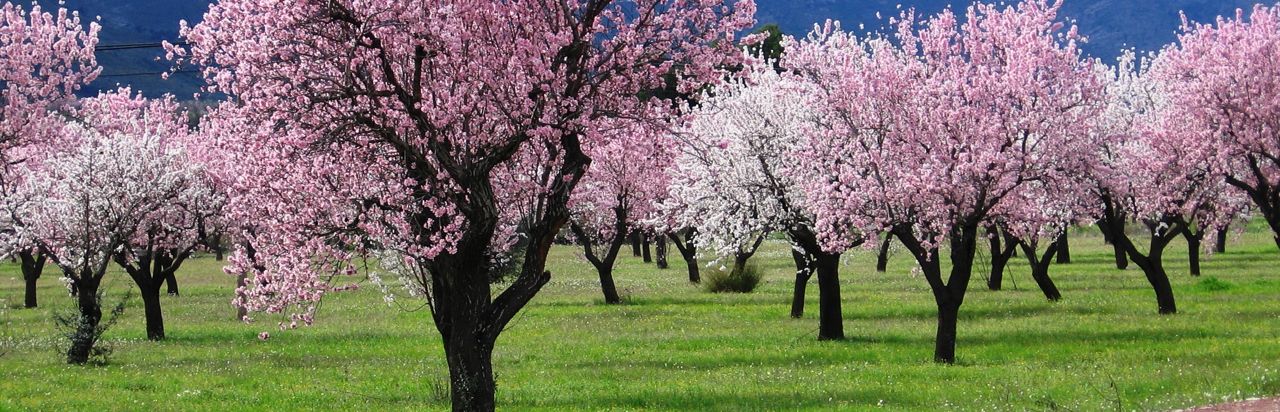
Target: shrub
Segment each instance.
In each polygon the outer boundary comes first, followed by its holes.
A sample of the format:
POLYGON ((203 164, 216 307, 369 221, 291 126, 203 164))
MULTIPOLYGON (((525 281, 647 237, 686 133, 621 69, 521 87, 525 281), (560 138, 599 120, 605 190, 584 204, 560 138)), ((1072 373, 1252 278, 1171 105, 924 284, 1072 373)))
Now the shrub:
POLYGON ((1229 289, 1233 286, 1229 283, 1212 276, 1210 276, 1202 279, 1197 286, 1200 290, 1207 291, 1221 291, 1229 289))
POLYGON ((759 268, 753 264, 748 264, 739 271, 729 270, 716 270, 709 273, 704 279, 703 283, 707 291, 714 293, 750 293, 758 286, 762 278, 759 268))

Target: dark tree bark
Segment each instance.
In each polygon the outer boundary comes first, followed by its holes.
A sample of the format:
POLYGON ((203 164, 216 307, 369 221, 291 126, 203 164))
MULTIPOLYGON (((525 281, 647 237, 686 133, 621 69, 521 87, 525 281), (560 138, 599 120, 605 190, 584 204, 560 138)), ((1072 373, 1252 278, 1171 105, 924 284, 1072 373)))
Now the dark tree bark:
POLYGON ((884 238, 882 241, 877 254, 876 272, 886 272, 889 256, 889 252, 893 238, 893 234, 891 233, 886 233, 884 238))
POLYGON ((1204 233, 1204 229, 1193 230, 1188 226, 1183 228, 1183 236, 1186 240, 1188 244, 1189 270, 1191 276, 1201 276, 1200 255, 1204 233))
POLYGON ((162 286, 166 284, 177 285, 169 282, 197 245, 193 244, 183 249, 155 248, 149 244, 145 249, 133 250, 129 247, 125 247, 113 257, 115 261, 134 281, 139 288, 140 296, 143 299, 147 333, 147 339, 155 341, 164 340, 166 336, 161 304, 159 295, 162 286))
POLYGON ((1248 167, 1249 178, 1227 176, 1227 183, 1240 189, 1247 193, 1266 221, 1273 233, 1273 238, 1277 246, 1280 247, 1280 184, 1272 181, 1273 176, 1269 176, 1267 172, 1268 168, 1280 165, 1280 161, 1273 157, 1249 153, 1244 156, 1244 160, 1248 167), (1252 182, 1245 181, 1251 178, 1252 182))
POLYGON ((173 296, 179 296, 180 294, 176 277, 176 271, 168 272, 164 281, 167 287, 167 291, 168 295, 173 296))
POLYGON ((642 257, 644 263, 652 263, 651 242, 649 237, 647 234, 642 236, 642 257))
POLYGON ((1071 260, 1069 240, 1069 232, 1070 228, 1068 227, 1062 233, 1057 240, 1056 245, 1057 252, 1056 263, 1061 264, 1070 264, 1071 260))
POLYGON ((659 269, 666 269, 669 267, 667 245, 667 237, 662 235, 657 235, 655 241, 655 258, 656 264, 659 269))
MULTIPOLYGON (((815 234, 807 226, 795 226, 789 230, 788 234, 794 244, 801 249, 797 254, 805 260, 809 273, 816 273, 818 278, 819 296, 819 340, 841 340, 845 338, 839 277, 839 253, 828 253, 822 249, 815 234)), ((850 246, 855 247, 862 244, 862 239, 850 246)))
POLYGON ((800 246, 793 246, 792 255, 796 268, 795 277, 790 315, 793 318, 802 318, 804 313, 806 288, 815 268, 810 263, 811 257, 807 256, 799 251, 794 249, 800 246))
POLYGON ((642 257, 642 243, 639 231, 631 232, 629 238, 630 239, 633 256, 638 257, 642 257))
POLYGON ((575 222, 570 222, 570 229, 581 243, 587 260, 597 269, 600 280, 605 303, 610 304, 620 304, 622 301, 615 285, 612 273, 618 254, 626 240, 628 224, 628 211, 621 207, 614 207, 615 218, 613 238, 611 238, 603 255, 599 255, 595 249, 592 239, 584 229, 575 222))
POLYGON ((1115 265, 1117 269, 1124 270, 1128 268, 1129 262, 1127 258, 1127 253, 1122 245, 1115 240, 1115 233, 1125 234, 1126 219, 1122 214, 1118 214, 1109 218, 1103 218, 1098 221, 1098 225, 1103 234, 1106 243, 1112 245, 1115 261, 1115 265))
POLYGON ((952 268, 947 281, 943 280, 939 256, 940 250, 936 247, 926 248, 916 236, 910 227, 903 226, 895 229, 895 233, 906 248, 917 260, 935 298, 938 312, 934 360, 939 363, 954 364, 957 335, 958 312, 963 302, 972 273, 972 268, 979 228, 977 222, 961 222, 953 228, 949 236, 952 268))
MULTIPOLYGON (((1111 230, 1111 237, 1114 243, 1122 248, 1126 253, 1131 261, 1142 269, 1156 296, 1159 314, 1173 314, 1177 312, 1175 300, 1170 282, 1162 263, 1162 256, 1165 249, 1172 240, 1181 234, 1185 223, 1180 219, 1170 218, 1162 222, 1146 222, 1151 234, 1149 248, 1145 254, 1136 247, 1129 237, 1126 232, 1114 225, 1107 225, 1111 230)), ((1113 222, 1119 220, 1113 200, 1104 199, 1105 214, 1109 217, 1108 221, 1113 222)))
MULTIPOLYGON (((100 304, 98 291, 101 278, 99 274, 86 269, 79 272, 78 280, 74 284, 78 305, 79 317, 76 329, 67 352, 67 363, 80 365, 87 363, 97 339, 97 330, 102 318, 102 312, 100 304)), ((69 275, 68 277, 77 278, 69 275)))
POLYGON ((687 265, 688 277, 690 283, 700 283, 700 271, 696 256, 697 250, 694 242, 697 232, 695 228, 689 228, 685 230, 684 239, 682 239, 678 233, 672 232, 667 235, 680 254, 687 265))
POLYGON ((1228 227, 1224 227, 1217 230, 1216 232, 1215 253, 1225 253, 1228 234, 1228 227))
POLYGON ((1018 243, 1029 261, 1031 268, 1032 277, 1047 299, 1055 302, 1061 300, 1061 294, 1049 275, 1049 268, 1053 260, 1055 255, 1062 244, 1059 240, 1050 243, 1043 255, 1037 254, 1037 246, 1033 243, 1019 240, 1018 243))
POLYGON ((48 256, 39 249, 32 250, 28 249, 16 253, 19 259, 25 285, 24 304, 24 308, 36 308, 38 304, 37 293, 37 280, 41 277, 48 256))
POLYGON ((1011 235, 995 226, 990 226, 986 228, 987 234, 991 264, 991 271, 987 280, 987 286, 989 290, 996 291, 1002 290, 1003 276, 1008 263, 1013 258, 1016 247, 1016 242, 1011 235))

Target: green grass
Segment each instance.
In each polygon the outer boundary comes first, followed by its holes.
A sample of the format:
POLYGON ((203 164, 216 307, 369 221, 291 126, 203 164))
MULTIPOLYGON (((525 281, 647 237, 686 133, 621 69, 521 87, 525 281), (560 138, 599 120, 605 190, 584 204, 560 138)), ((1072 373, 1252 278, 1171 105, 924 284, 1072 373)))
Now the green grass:
MULTIPOLYGON (((766 276, 755 293, 714 295, 688 283, 677 254, 672 269, 660 270, 627 256, 614 273, 627 304, 603 306, 595 274, 574 248, 556 247, 551 260, 552 281, 501 337, 495 355, 500 408, 555 410, 647 409, 710 410, 811 409, 978 410, 1162 410, 1280 392, 1280 256, 1268 234, 1256 226, 1231 244, 1227 254, 1206 256, 1203 279, 1187 275, 1184 243, 1174 243, 1166 258, 1181 313, 1158 317, 1154 297, 1139 270, 1117 271, 1095 231, 1077 230, 1071 241, 1075 263, 1050 269, 1065 297, 1059 304, 1046 302, 1029 277, 1024 259, 1012 262, 1004 292, 987 292, 978 273, 961 313, 957 365, 947 366, 931 363, 935 309, 929 291, 904 252, 894 254, 889 273, 874 273, 874 256, 865 250, 851 253, 841 265, 847 341, 817 342, 816 286, 812 286, 805 319, 788 318, 793 269, 786 244, 771 240, 754 260, 766 276)), ((52 273, 41 280, 41 309, 21 309, 21 282, 14 264, 0 265, 1 339, 7 352, 0 359, 0 410, 444 409, 447 405, 447 375, 441 347, 427 311, 406 300, 403 307, 388 308, 373 287, 327 297, 315 326, 281 332, 274 327, 281 317, 261 314, 255 324, 238 323, 228 303, 234 279, 220 273, 218 262, 201 258, 183 268, 181 297, 163 297, 169 341, 145 342, 140 300, 135 299, 119 324, 106 335, 116 351, 108 366, 64 366, 50 314, 73 304, 52 273), (255 338, 263 330, 273 333, 266 343, 255 338)), ((114 300, 132 284, 125 276, 112 273, 106 283, 114 300)))

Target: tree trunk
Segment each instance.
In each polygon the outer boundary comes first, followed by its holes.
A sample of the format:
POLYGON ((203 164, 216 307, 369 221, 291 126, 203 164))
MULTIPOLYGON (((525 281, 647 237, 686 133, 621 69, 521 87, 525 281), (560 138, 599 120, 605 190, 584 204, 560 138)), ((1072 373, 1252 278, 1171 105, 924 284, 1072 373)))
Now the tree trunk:
POLYGON ((41 277, 46 260, 46 255, 38 251, 34 252, 26 250, 16 253, 20 261, 20 265, 25 285, 24 304, 24 308, 36 308, 38 303, 37 298, 37 280, 41 277))
POLYGON ((1215 253, 1225 253, 1228 234, 1228 227, 1224 227, 1216 230, 1216 234, 1215 253))
POLYGON ((452 411, 495 411, 496 383, 493 376, 492 357, 492 344, 484 345, 473 344, 474 339, 450 339, 445 343, 446 356, 450 371, 452 411))
POLYGON ((644 263, 652 263, 651 244, 649 237, 645 234, 642 238, 642 257, 644 263))
POLYGON ((1117 244, 1122 246, 1133 262, 1140 267, 1156 295, 1159 314, 1173 314, 1177 312, 1176 305, 1171 285, 1162 263, 1162 254, 1167 245, 1182 232, 1179 222, 1171 222, 1162 234, 1154 229, 1159 226, 1155 223, 1148 224, 1152 231, 1148 254, 1143 255, 1124 232, 1113 231, 1113 241, 1117 244))
POLYGON ((955 351, 957 336, 957 331, 959 304, 939 304, 938 311, 935 345, 934 361, 938 363, 953 364, 955 360, 955 351))
POLYGON ((621 299, 617 291, 613 278, 611 264, 608 268, 602 265, 597 267, 597 269, 601 283, 605 304, 618 304, 622 303, 621 299))
POLYGON ((1049 268, 1054 259, 1054 256, 1062 243, 1058 241, 1052 242, 1042 256, 1037 255, 1036 247, 1032 244, 1019 241, 1020 244, 1030 264, 1032 276, 1037 285, 1048 300, 1057 302, 1061 299, 1061 294, 1049 275, 1049 268))
POLYGON ((1188 243, 1189 269, 1191 276, 1201 276, 1200 259, 1200 254, 1203 235, 1203 232, 1191 233, 1189 230, 1185 236, 1188 243))
POLYGON ((1157 299, 1158 309, 1158 314, 1176 314, 1177 311, 1175 299, 1170 282, 1161 262, 1155 258, 1147 259, 1142 259, 1135 257, 1134 260, 1144 272, 1147 279, 1153 288, 1157 299))
POLYGON ((638 231, 634 231, 630 233, 629 238, 630 239, 633 256, 638 257, 642 256, 640 235, 638 231))
POLYGON ((157 284, 140 287, 140 295, 144 304, 145 320, 148 340, 159 341, 165 339, 164 323, 160 301, 160 285, 157 284))
POLYGON ((1104 238, 1108 243, 1112 245, 1115 259, 1115 264, 1117 269, 1124 270, 1128 268, 1129 263, 1125 249, 1117 238, 1123 236, 1127 237, 1125 230, 1125 223, 1123 218, 1116 218, 1112 218, 1099 220, 1098 226, 1104 234, 1104 238))
POLYGON ((83 274, 84 276, 75 283, 79 313, 79 317, 75 332, 71 339, 71 344, 67 353, 67 364, 84 364, 88 362, 97 338, 97 329, 102 317, 102 313, 98 293, 99 279, 93 278, 91 274, 83 274))
POLYGON ((815 254, 816 260, 819 291, 820 326, 818 340, 841 340, 845 338, 843 326, 842 307, 838 274, 839 254, 820 253, 815 254))
POLYGON ((696 246, 693 239, 696 235, 696 230, 688 229, 683 240, 675 233, 668 234, 671 241, 681 255, 687 266, 688 278, 690 283, 700 283, 700 271, 696 256, 696 246))
POLYGON ((1067 227, 1059 237, 1057 240, 1057 254, 1056 263, 1061 264, 1067 264, 1071 263, 1070 247, 1069 242, 1069 233, 1070 227, 1067 227))
POLYGON ((176 267, 175 270, 167 270, 165 276, 164 280, 167 286, 167 294, 173 296, 179 296, 179 290, 178 285, 176 279, 176 267))
POLYGON ((658 235, 655 240, 655 255, 656 264, 659 269, 666 269, 669 267, 667 245, 667 238, 664 236, 658 235))
POLYGON ((1014 239, 1009 235, 1000 230, 996 226, 987 227, 987 232, 991 265, 991 271, 987 280, 987 286, 989 290, 998 291, 1002 289, 1003 275, 1016 247, 1014 239))
POLYGON ((25 291, 24 308, 35 308, 38 306, 37 295, 37 278, 28 277, 24 277, 25 287, 25 291))
POLYGON ((944 281, 941 276, 940 251, 937 247, 925 248, 910 227, 898 227, 895 231, 902 243, 912 254, 918 262, 934 296, 938 312, 934 360, 939 363, 954 364, 957 335, 958 312, 963 302, 972 273, 973 260, 979 228, 976 223, 955 225, 950 234, 950 257, 952 265, 949 277, 944 281))
POLYGON ((886 233, 885 237, 880 245, 877 256, 876 272, 886 272, 888 260, 889 256, 888 256, 893 238, 893 233, 886 233))
POLYGON ((805 299, 807 284, 812 274, 812 268, 808 258, 802 253, 793 249, 792 255, 796 268, 790 316, 793 318, 802 318, 804 313, 805 299))

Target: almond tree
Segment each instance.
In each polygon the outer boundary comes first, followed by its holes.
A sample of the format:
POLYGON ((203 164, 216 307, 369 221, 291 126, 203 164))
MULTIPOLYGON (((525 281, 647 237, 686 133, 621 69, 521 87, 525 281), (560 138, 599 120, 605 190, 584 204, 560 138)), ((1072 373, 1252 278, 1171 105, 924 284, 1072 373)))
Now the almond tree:
POLYGON ((963 22, 950 10, 920 21, 909 10, 898 19, 895 39, 843 40, 847 35, 830 30, 809 37, 847 45, 830 66, 846 71, 847 76, 824 76, 834 120, 829 134, 817 136, 805 160, 830 177, 809 184, 806 197, 815 204, 818 226, 828 250, 841 250, 852 227, 864 233, 892 232, 919 263, 939 309, 934 358, 937 362, 954 363, 957 319, 972 275, 976 243, 998 209, 1011 206, 1011 196, 1031 182, 1043 182, 1063 170, 1077 170, 1090 160, 1089 119, 1095 115, 1101 93, 1099 81, 1077 47, 1077 33, 1056 20, 1060 4, 1031 0, 1012 5, 975 4, 967 9, 963 22), (952 265, 949 277, 943 278, 941 262, 944 243, 952 265))
POLYGON ((1200 140, 1213 141, 1214 155, 1209 161, 1220 164, 1228 183, 1247 195, 1272 229, 1276 242, 1280 247, 1280 139, 1276 138, 1276 125, 1280 118, 1280 102, 1275 97, 1280 78, 1273 64, 1280 55, 1280 7, 1268 7, 1260 4, 1247 14, 1239 9, 1234 17, 1220 18, 1211 23, 1194 23, 1184 20, 1178 42, 1167 47, 1150 73, 1165 89, 1172 118, 1181 120, 1178 128, 1200 140))
POLYGON ((1194 128, 1185 128, 1184 119, 1168 96, 1169 90, 1156 80, 1152 70, 1163 62, 1162 57, 1147 65, 1130 52, 1120 58, 1108 83, 1108 110, 1097 119, 1101 122, 1100 131, 1109 135, 1097 152, 1100 158, 1092 172, 1096 187, 1095 194, 1102 208, 1102 218, 1111 241, 1125 252, 1131 262, 1141 268, 1156 294, 1159 314, 1177 313, 1175 298, 1163 262, 1163 254, 1167 246, 1191 227, 1225 227, 1245 202, 1231 190, 1222 178, 1224 164, 1216 161, 1217 143, 1194 128), (1123 228, 1123 222, 1132 219, 1144 225, 1151 234, 1145 247, 1133 240, 1123 228))
POLYGON ((611 274, 619 252, 630 234, 648 230, 646 223, 655 216, 657 203, 664 194, 667 186, 666 170, 672 159, 672 143, 665 133, 666 128, 647 128, 634 125, 619 124, 615 130, 609 132, 612 138, 593 143, 583 150, 594 160, 570 202, 572 214, 569 224, 575 239, 582 247, 586 258, 598 272, 605 301, 610 304, 622 303, 611 274))
POLYGON ((173 195, 165 197, 148 211, 135 227, 136 231, 124 240, 112 258, 137 283, 144 306, 148 340, 161 340, 165 337, 163 316, 159 298, 161 287, 167 283, 171 294, 177 293, 176 272, 190 255, 205 243, 206 227, 216 219, 222 203, 221 194, 215 191, 199 164, 187 155, 186 145, 190 144, 192 137, 187 125, 187 115, 170 95, 159 99, 150 99, 134 94, 128 87, 83 100, 75 112, 77 122, 105 136, 148 136, 147 149, 177 158, 170 167, 185 175, 173 195))
MULTIPOLYGON (((51 112, 62 108, 74 99, 74 93, 82 86, 94 80, 100 71, 94 55, 100 27, 97 23, 84 24, 77 13, 61 8, 52 13, 46 11, 36 2, 29 10, 11 2, 4 2, 0 7, 0 74, 0 165, 0 190, 4 197, 12 197, 24 178, 19 172, 26 159, 39 154, 39 145, 59 133, 60 119, 51 112)), ((5 253, 19 255, 26 288, 25 307, 37 307, 36 282, 42 273, 47 256, 31 240, 17 237, 10 220, 2 220, 0 230, 5 238, 5 253)))
POLYGON ((682 156, 677 165, 672 192, 681 195, 689 205, 684 219, 697 226, 700 244, 712 248, 718 256, 734 258, 734 270, 739 270, 765 234, 774 231, 786 233, 792 243, 797 269, 791 316, 802 317, 806 284, 813 274, 817 274, 820 291, 820 323, 818 339, 844 339, 838 275, 840 252, 829 252, 821 248, 813 229, 813 217, 797 179, 806 175, 790 169, 812 116, 805 98, 808 88, 804 82, 779 75, 771 62, 755 62, 735 79, 707 93, 691 112, 689 125, 680 133, 682 156))
POLYGON ((493 410, 492 350, 501 331, 551 277, 544 269, 548 250, 570 216, 569 200, 592 160, 583 148, 610 136, 601 128, 607 118, 645 121, 670 117, 670 104, 640 97, 641 91, 661 89, 674 67, 679 91, 690 92, 718 79, 720 68, 734 63, 734 34, 752 25, 753 1, 580 0, 515 2, 346 0, 307 2, 228 0, 213 4, 201 24, 181 30, 190 48, 170 48, 176 57, 205 67, 211 90, 229 94, 254 123, 272 124, 271 134, 236 156, 260 170, 237 178, 230 205, 258 221, 251 243, 254 260, 242 246, 230 270, 251 275, 242 304, 254 310, 293 311, 305 322, 336 275, 356 273, 351 260, 373 251, 427 302, 446 351, 454 410, 493 410), (495 293, 492 283, 510 251, 519 251, 519 268, 508 286, 495 293))
POLYGON ((127 247, 142 226, 175 200, 188 197, 192 179, 191 169, 179 151, 162 146, 160 137, 151 135, 105 134, 78 124, 65 125, 64 150, 49 150, 39 163, 39 167, 26 171, 28 177, 17 190, 20 201, 8 204, 8 211, 20 236, 34 241, 61 270, 78 300, 79 314, 67 357, 69 363, 82 364, 87 361, 100 331, 99 324, 102 317, 99 287, 114 257, 127 247))

